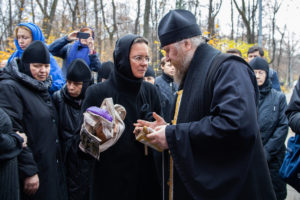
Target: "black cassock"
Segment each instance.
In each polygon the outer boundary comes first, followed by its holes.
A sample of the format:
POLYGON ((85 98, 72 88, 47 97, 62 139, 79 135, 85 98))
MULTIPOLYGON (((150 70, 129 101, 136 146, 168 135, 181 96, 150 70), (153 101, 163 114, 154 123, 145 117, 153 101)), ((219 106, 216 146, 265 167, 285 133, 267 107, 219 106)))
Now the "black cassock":
POLYGON ((205 102, 205 81, 209 66, 213 59, 219 52, 207 44, 202 44, 197 49, 191 63, 183 85, 183 94, 178 115, 177 125, 171 125, 166 128, 166 136, 171 154, 174 160, 174 199, 196 199, 200 200, 215 199, 229 200, 240 199, 275 199, 263 150, 259 134, 259 129, 257 121, 257 86, 255 77, 252 71, 244 64, 238 61, 232 60, 225 61, 220 67, 213 78, 214 84, 211 102, 205 102))

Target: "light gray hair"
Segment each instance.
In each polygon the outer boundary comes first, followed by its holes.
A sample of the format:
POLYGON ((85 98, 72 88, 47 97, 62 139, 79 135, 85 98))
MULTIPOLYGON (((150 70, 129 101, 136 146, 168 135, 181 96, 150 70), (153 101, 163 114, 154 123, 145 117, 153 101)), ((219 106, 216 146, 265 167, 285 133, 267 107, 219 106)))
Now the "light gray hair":
POLYGON ((200 35, 196 36, 190 38, 184 39, 178 42, 177 42, 174 44, 177 50, 179 49, 179 44, 185 42, 186 40, 190 40, 192 45, 192 48, 196 48, 195 49, 201 44, 206 43, 206 41, 204 37, 200 35))

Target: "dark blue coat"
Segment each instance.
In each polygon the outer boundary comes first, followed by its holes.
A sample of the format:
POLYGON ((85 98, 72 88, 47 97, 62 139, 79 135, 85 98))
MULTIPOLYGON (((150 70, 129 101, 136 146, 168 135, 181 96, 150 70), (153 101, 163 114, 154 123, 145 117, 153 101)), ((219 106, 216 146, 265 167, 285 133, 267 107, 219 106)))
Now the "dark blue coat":
POLYGON ((158 88, 161 94, 160 98, 162 110, 162 115, 166 122, 171 122, 171 112, 176 95, 176 92, 178 88, 177 84, 172 80, 174 79, 170 77, 164 73, 162 75, 157 77, 155 80, 155 84, 158 88))
POLYGON ((280 92, 281 91, 280 84, 279 79, 278 81, 278 76, 276 71, 270 68, 269 71, 269 76, 271 80, 272 84, 272 88, 280 92))
POLYGON ((166 127, 166 136, 170 151, 173 158, 175 167, 174 174, 174 199, 193 199, 197 200, 218 199, 226 200, 243 199, 257 199, 275 199, 266 161, 264 157, 257 120, 256 104, 257 96, 255 88, 257 87, 256 79, 252 70, 244 64, 238 61, 232 60, 225 61, 220 67, 213 78, 214 84, 211 101, 206 103, 204 89, 206 87, 205 80, 209 66, 213 59, 219 52, 211 47, 207 44, 201 44, 196 51, 189 67, 183 86, 183 94, 179 110, 177 125, 171 125, 166 127))
POLYGON ((287 193, 286 189, 286 185, 283 180, 279 176, 279 170, 283 161, 285 154, 286 147, 284 143, 286 139, 288 132, 288 121, 285 113, 287 106, 286 99, 284 94, 273 89, 272 88, 272 84, 269 79, 267 83, 260 87, 260 94, 258 116, 258 120, 262 141, 264 148, 265 156, 267 160, 269 168, 274 190, 278 200, 282 200, 286 198, 287 193))
MULTIPOLYGON (((66 78, 67 70, 68 66, 66 66, 67 64, 67 58, 69 54, 72 44, 69 43, 71 42, 67 40, 67 36, 63 37, 54 41, 54 42, 49 45, 49 52, 53 55, 59 57, 63 59, 62 73, 63 73, 64 78, 66 78)), ((101 63, 99 59, 98 54, 90 54, 89 57, 90 61, 90 65, 89 66, 91 70, 97 72, 99 69, 101 65, 101 63)))

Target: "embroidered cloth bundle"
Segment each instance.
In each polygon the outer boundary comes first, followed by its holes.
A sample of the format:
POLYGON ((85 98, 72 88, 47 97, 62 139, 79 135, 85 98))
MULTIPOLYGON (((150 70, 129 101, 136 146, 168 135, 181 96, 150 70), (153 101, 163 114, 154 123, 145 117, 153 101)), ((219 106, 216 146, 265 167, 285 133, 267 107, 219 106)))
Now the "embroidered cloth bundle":
POLYGON ((104 151, 116 143, 121 136, 125 128, 125 125, 123 121, 126 115, 126 111, 124 107, 118 104, 114 105, 112 98, 105 98, 102 103, 100 107, 93 106, 88 108, 84 114, 84 121, 81 128, 80 135, 80 141, 79 148, 84 152, 89 154, 95 158, 99 160, 100 156, 100 153, 104 151))

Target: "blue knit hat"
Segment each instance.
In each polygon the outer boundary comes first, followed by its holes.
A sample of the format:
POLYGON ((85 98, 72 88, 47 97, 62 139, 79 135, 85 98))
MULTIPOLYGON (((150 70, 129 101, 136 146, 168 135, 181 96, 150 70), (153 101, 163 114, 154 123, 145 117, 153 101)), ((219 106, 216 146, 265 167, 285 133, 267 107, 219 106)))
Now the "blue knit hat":
POLYGON ((190 11, 178 9, 176 10, 172 10, 163 17, 160 22, 158 28, 158 35, 161 43, 161 47, 163 47, 169 44, 180 41, 184 39, 190 38, 196 36, 201 35, 201 31, 197 23, 196 22, 196 18, 190 11))

